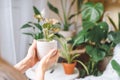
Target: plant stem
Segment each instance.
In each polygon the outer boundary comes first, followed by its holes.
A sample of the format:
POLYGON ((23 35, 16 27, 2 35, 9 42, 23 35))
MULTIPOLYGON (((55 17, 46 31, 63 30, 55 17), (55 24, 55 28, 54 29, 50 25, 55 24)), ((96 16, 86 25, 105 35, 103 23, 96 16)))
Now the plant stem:
MULTIPOLYGON (((63 3, 63 0, 61 0, 62 10, 63 10, 64 20, 65 24, 64 22, 64 30, 67 31, 68 29, 68 24, 66 15, 66 11, 63 3)), ((65 2, 65 4, 66 4, 66 3, 65 2)))
POLYGON ((118 26, 119 24, 118 29, 119 31, 120 29, 120 13, 118 13, 118 26))
POLYGON ((74 60, 81 64, 86 71, 87 73, 88 76, 89 74, 89 72, 87 66, 82 62, 78 60, 74 60))
POLYGON ((95 64, 96 63, 92 61, 92 67, 91 72, 95 71, 94 70, 95 64))
POLYGON ((44 29, 43 33, 44 31, 44 36, 47 41, 49 41, 48 34, 49 36, 49 33, 47 29, 44 29))
POLYGON ((75 1, 76 0, 72 0, 72 1, 69 7, 68 11, 67 20, 70 14, 71 10, 71 9, 75 1))

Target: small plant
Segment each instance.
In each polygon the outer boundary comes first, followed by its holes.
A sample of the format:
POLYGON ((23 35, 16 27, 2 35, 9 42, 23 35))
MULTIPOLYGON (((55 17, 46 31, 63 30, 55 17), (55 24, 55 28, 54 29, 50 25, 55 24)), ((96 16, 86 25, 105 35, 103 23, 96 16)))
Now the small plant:
POLYGON ((34 15, 35 13, 34 18, 38 21, 36 22, 31 22, 31 21, 25 24, 21 27, 21 29, 30 28, 32 28, 33 31, 32 32, 24 33, 24 34, 32 36, 34 39, 46 39, 44 40, 49 41, 53 40, 54 37, 60 29, 60 27, 58 23, 57 25, 57 20, 53 19, 49 19, 43 18, 41 14, 38 9, 34 6, 33 5, 34 15))
POLYGON ((77 40, 71 45, 73 46, 68 46, 67 40, 66 40, 63 38, 59 38, 58 41, 60 42, 61 46, 61 50, 60 51, 62 52, 60 52, 62 56, 66 61, 66 63, 70 64, 74 62, 77 62, 81 64, 84 68, 87 73, 87 76, 89 74, 88 70, 84 63, 78 60, 75 59, 79 56, 80 56, 79 51, 77 50, 73 50, 73 47, 76 45, 77 41, 77 40))
POLYGON ((56 7, 53 5, 48 1, 48 5, 49 9, 55 13, 55 15, 56 13, 59 18, 61 23, 62 26, 63 24, 63 29, 64 31, 68 31, 70 26, 75 23, 75 21, 71 21, 71 19, 80 14, 81 10, 80 12, 80 8, 84 0, 73 0, 68 2, 70 2, 69 6, 70 5, 67 11, 67 7, 68 3, 67 4, 68 0, 60 0, 60 4, 62 8, 62 12, 63 12, 61 16, 60 11, 57 7, 56 7), (77 6, 77 11, 74 13, 72 15, 71 11, 72 12, 71 10, 73 9, 71 9, 76 2, 77 6), (65 2, 64 3, 64 1, 65 1, 65 2), (62 17, 62 15, 63 15, 63 16, 62 17))

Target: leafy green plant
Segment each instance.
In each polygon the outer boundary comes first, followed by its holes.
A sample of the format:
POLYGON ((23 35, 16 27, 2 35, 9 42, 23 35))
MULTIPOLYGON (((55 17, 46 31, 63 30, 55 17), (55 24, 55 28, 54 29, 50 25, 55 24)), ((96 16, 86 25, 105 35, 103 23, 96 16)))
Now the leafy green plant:
POLYGON ((108 24, 106 22, 100 21, 100 20, 102 16, 104 11, 104 7, 103 7, 102 3, 96 3, 88 2, 84 4, 83 3, 82 10, 82 20, 83 24, 82 22, 83 29, 73 38, 73 42, 75 42, 77 39, 78 41, 76 45, 80 45, 84 44, 85 45, 86 53, 89 55, 90 59, 86 65, 87 65, 90 75, 97 75, 95 76, 99 75, 98 65, 99 61, 103 60, 105 56, 109 55, 111 48, 111 44, 108 40, 107 42, 108 32, 108 24))
POLYGON ((120 43, 120 36, 119 38, 120 32, 120 13, 118 13, 118 26, 116 26, 114 21, 113 21, 111 17, 108 16, 108 18, 112 25, 114 29, 113 31, 110 31, 108 36, 109 40, 113 43, 112 44, 113 47, 119 43, 120 43))
POLYGON ((60 27, 56 22, 54 19, 49 19, 43 18, 41 14, 38 9, 34 6, 33 7, 35 20, 36 18, 37 22, 33 22, 31 21, 25 24, 20 28, 23 29, 30 28, 34 31, 30 32, 25 33, 27 32, 23 33, 30 36, 31 36, 35 39, 44 39, 48 41, 54 40, 53 39, 55 35, 56 35, 60 28, 60 27))
POLYGON ((112 67, 118 74, 120 77, 120 65, 114 60, 112 60, 111 63, 112 67))
POLYGON ((81 10, 80 12, 80 8, 84 0, 72 0, 70 3, 70 5, 67 12, 66 8, 67 10, 67 4, 68 0, 65 0, 65 3, 64 0, 60 0, 60 3, 62 8, 62 12, 63 12, 61 16, 60 11, 57 7, 56 7, 53 5, 48 1, 48 3, 47 3, 50 10, 54 12, 56 15, 57 13, 57 15, 59 18, 61 22, 62 25, 63 23, 63 30, 68 31, 70 26, 71 25, 75 22, 71 22, 71 19, 80 14, 81 10), (71 14, 72 10, 71 12, 71 9, 75 3, 76 1, 77 5, 77 11, 75 13, 71 14), (62 15, 63 15, 63 16, 62 17, 62 15))
POLYGON ((73 46, 68 46, 68 44, 67 40, 63 38, 59 38, 58 41, 59 41, 61 46, 61 50, 60 51, 62 52, 60 52, 62 56, 66 61, 69 65, 70 64, 74 62, 77 62, 81 64, 87 73, 88 76, 89 74, 89 72, 87 68, 83 62, 79 60, 76 60, 77 57, 81 55, 77 52, 79 51, 73 50, 74 45, 75 46, 77 42, 77 40, 71 45, 73 46))
POLYGON ((100 20, 101 16, 103 15, 104 9, 103 4, 99 3, 96 3, 96 4, 92 2, 89 2, 85 3, 82 7, 82 19, 86 21, 96 22, 100 20))

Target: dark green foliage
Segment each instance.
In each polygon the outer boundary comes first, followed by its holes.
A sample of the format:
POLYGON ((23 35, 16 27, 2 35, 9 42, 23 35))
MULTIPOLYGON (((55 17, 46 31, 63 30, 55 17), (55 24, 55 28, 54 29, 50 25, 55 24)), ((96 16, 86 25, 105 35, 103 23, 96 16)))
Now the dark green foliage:
POLYGON ((86 51, 89 56, 91 57, 92 61, 96 62, 96 63, 103 59, 105 57, 106 53, 105 51, 99 48, 89 45, 86 46, 86 51))
POLYGON ((110 51, 111 47, 111 44, 108 42, 106 42, 108 35, 108 24, 105 22, 100 21, 101 18, 103 14, 104 10, 104 8, 102 4, 100 3, 95 3, 97 4, 90 2, 86 2, 88 3, 83 4, 82 9, 82 20, 83 24, 82 22, 83 29, 73 38, 73 42, 76 42, 76 45, 80 45, 84 44, 86 49, 86 53, 89 55, 90 59, 86 65, 87 65, 89 73, 91 74, 89 75, 95 75, 95 76, 99 75, 100 71, 98 69, 98 65, 99 61, 103 60, 105 56, 107 56, 110 51), (77 43, 76 41, 77 39, 77 43))
POLYGON ((47 2, 49 9, 54 12, 54 13, 59 14, 59 10, 49 2, 47 2))
POLYGON ((33 7, 33 8, 35 15, 41 15, 41 14, 38 9, 34 6, 33 7))
POLYGON ((120 31, 115 31, 117 32, 111 31, 110 31, 108 35, 108 38, 111 42, 112 40, 113 47, 119 43, 120 43, 120 31))
POLYGON ((95 3, 97 4, 90 2, 85 3, 82 7, 82 19, 86 21, 86 20, 89 21, 96 22, 100 20, 101 16, 102 16, 104 11, 104 7, 103 4, 99 3, 95 3))

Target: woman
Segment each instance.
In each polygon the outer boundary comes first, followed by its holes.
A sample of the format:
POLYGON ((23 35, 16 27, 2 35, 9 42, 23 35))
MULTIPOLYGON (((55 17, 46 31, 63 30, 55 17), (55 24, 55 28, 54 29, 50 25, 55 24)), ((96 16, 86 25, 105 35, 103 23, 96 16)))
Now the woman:
POLYGON ((36 70, 36 75, 35 79, 36 78, 35 80, 44 80, 44 75, 46 70, 52 65, 51 63, 52 63, 54 64, 56 61, 58 57, 58 51, 56 50, 52 50, 44 57, 40 60, 38 58, 36 52, 37 52, 36 49, 37 51, 36 47, 36 43, 35 39, 32 45, 31 45, 28 51, 28 53, 26 57, 24 59, 14 66, 14 67, 9 64, 0 57, 0 80, 26 80, 25 76, 21 73, 23 73, 28 69, 32 67, 39 61, 39 64, 36 70))

